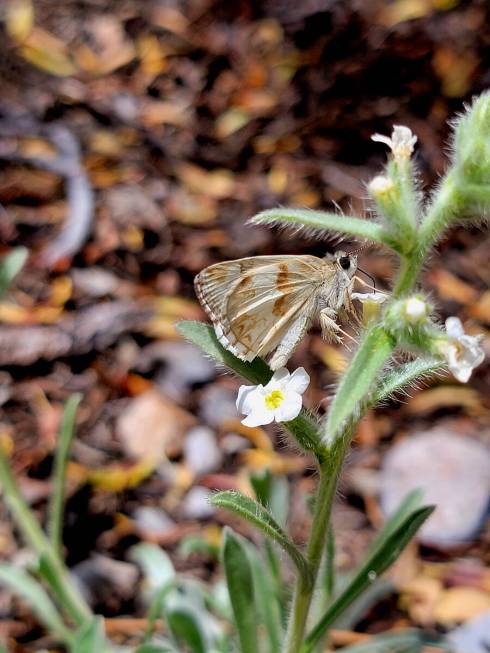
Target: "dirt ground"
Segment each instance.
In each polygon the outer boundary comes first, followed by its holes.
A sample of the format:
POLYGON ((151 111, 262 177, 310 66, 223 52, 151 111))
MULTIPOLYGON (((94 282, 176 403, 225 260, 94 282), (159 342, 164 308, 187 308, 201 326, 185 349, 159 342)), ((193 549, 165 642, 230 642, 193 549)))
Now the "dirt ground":
MULTIPOLYGON (((225 374, 179 337, 173 324, 180 319, 206 319, 193 293, 192 279, 203 267, 222 260, 266 253, 324 253, 335 249, 337 243, 246 225, 247 217, 277 205, 367 212, 365 183, 382 169, 387 149, 369 139, 374 132, 389 134, 393 124, 408 125, 418 137, 416 156, 423 188, 430 188, 446 168, 450 119, 490 84, 490 10, 485 0, 396 0, 392 1, 266 0, 262 2, 50 0, 6 2, 0 10, 0 241, 3 254, 22 244, 30 250, 28 263, 0 304, 0 431, 12 444, 12 463, 23 492, 42 520, 51 488, 49 479, 63 402, 72 391, 83 393, 71 461, 64 538, 67 562, 118 642, 135 636, 142 607, 137 590, 139 571, 127 557, 128 548, 140 540, 160 543, 180 571, 212 583, 221 575, 214 551, 222 525, 230 524, 253 539, 250 528, 211 508, 206 498, 213 489, 247 489, 249 472, 268 468, 290 480, 292 535, 301 543, 309 523, 305 497, 316 482, 309 463, 275 429, 242 427, 234 405, 239 380, 225 374)), ((375 633, 400 625, 419 625, 445 632, 490 609, 489 530, 481 488, 489 484, 484 470, 461 462, 458 444, 480 447, 480 458, 489 442, 490 368, 485 362, 464 386, 447 377, 432 379, 403 398, 371 411, 363 421, 347 463, 335 509, 338 570, 347 571, 357 562, 383 519, 383 506, 398 490, 388 463, 395 448, 411 439, 420 445, 407 451, 409 482, 446 498, 456 477, 459 502, 440 514, 430 530, 404 554, 388 582, 350 622, 339 626, 338 645, 357 641, 358 633, 375 633), (430 465, 441 451, 439 469, 430 465)), ((471 333, 490 334, 489 237, 477 226, 451 230, 424 271, 424 282, 443 318, 457 314, 471 333)), ((312 379, 305 401, 321 412, 350 352, 324 343, 314 329, 294 354, 292 366, 304 365, 312 379)), ((0 593, 0 633, 15 652, 47 649, 49 641, 24 605, 3 589, 0 593)), ((388 290, 395 262, 380 249, 363 252, 359 263, 388 290)), ((18 561, 27 554, 3 506, 0 527, 0 557, 18 561)))

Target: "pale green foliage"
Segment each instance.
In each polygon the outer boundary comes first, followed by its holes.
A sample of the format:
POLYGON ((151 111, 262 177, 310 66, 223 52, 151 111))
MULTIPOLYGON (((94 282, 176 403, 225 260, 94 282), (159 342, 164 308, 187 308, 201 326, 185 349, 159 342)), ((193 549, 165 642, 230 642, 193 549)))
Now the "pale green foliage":
MULTIPOLYGON (((367 408, 445 368, 444 351, 451 351, 450 369, 459 371, 454 352, 456 339, 479 361, 478 338, 455 331, 463 327, 452 324, 453 336, 439 327, 428 300, 417 289, 418 277, 429 251, 449 226, 467 218, 481 219, 490 214, 490 94, 484 93, 455 124, 452 163, 431 199, 421 197, 411 153, 416 140, 407 128, 399 127, 392 139, 384 136, 375 138, 392 149, 385 171, 368 186, 375 210, 375 219, 296 209, 274 209, 260 213, 251 220, 258 224, 276 224, 352 237, 390 248, 401 262, 390 300, 382 305, 379 320, 369 322, 349 366, 340 381, 325 421, 306 411, 283 426, 303 451, 313 454, 318 468, 319 484, 314 500, 311 532, 304 550, 288 536, 284 511, 277 508, 277 497, 286 502, 283 484, 270 477, 251 479, 258 500, 235 493, 225 492, 215 495, 214 504, 240 515, 262 534, 265 556, 261 556, 259 549, 229 529, 225 529, 222 554, 227 587, 217 585, 213 593, 197 582, 177 576, 169 557, 156 545, 140 544, 133 549, 132 558, 144 571, 143 598, 148 608, 148 627, 135 653, 176 653, 183 650, 198 653, 313 653, 339 617, 356 601, 395 560, 433 509, 420 504, 420 497, 412 493, 383 528, 348 584, 340 591, 335 580, 334 540, 329 517, 339 474, 358 421, 367 408), (310 609, 314 593, 325 598, 316 609, 320 616, 311 628, 310 609), (416 352, 414 360, 393 366, 393 354, 416 352), (286 580, 292 568, 297 578, 292 597, 286 580), (165 637, 154 634, 158 618, 166 621, 165 637), (278 547, 288 555, 280 557, 278 547), (324 573, 319 574, 325 556, 324 573)), ((58 451, 48 539, 20 493, 5 453, 0 446, 0 474, 5 500, 21 534, 34 551, 37 562, 31 574, 2 564, 0 580, 29 602, 42 625, 71 653, 99 653, 119 650, 104 635, 103 620, 92 614, 62 561, 61 536, 64 481, 78 398, 71 398, 66 407, 58 451)), ((178 324, 179 331, 215 361, 253 384, 268 382, 273 373, 262 359, 246 364, 221 347, 211 327, 195 322, 178 324)), ((365 651, 420 651, 425 641, 418 630, 373 638, 368 644, 346 649, 350 653, 365 651)), ((22 266, 27 252, 17 249, 0 264, 0 292, 4 292, 22 266)))

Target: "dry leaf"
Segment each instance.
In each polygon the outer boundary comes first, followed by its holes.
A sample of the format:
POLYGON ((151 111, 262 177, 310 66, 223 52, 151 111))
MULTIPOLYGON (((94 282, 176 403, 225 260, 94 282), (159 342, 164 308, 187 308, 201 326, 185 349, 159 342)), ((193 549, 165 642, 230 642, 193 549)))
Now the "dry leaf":
POLYGON ((407 402, 405 410, 410 414, 419 415, 423 415, 439 409, 451 406, 463 407, 473 414, 481 414, 483 409, 479 395, 477 391, 471 388, 462 386, 451 386, 447 385, 428 389, 418 394, 407 402))
POLYGON ((434 610, 434 620, 438 623, 447 626, 465 621, 490 610, 490 594, 479 589, 467 587, 454 587, 446 590, 441 594, 434 610))
POLYGON ((34 21, 34 8, 31 0, 8 0, 5 9, 5 26, 7 34, 14 40, 20 43, 26 39, 32 30, 34 21))
POLYGON ((127 407, 119 417, 116 426, 117 434, 127 455, 134 459, 159 462, 165 460, 168 455, 175 455, 180 449, 185 434, 195 423, 195 418, 156 390, 150 390, 129 401, 127 407))

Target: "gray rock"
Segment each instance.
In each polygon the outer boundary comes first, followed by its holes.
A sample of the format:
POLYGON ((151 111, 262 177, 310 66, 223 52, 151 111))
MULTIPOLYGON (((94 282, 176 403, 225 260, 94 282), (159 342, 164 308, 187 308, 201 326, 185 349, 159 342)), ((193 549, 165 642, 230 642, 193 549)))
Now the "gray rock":
POLYGON ((449 633, 446 639, 451 649, 460 653, 487 653, 490 649, 490 612, 485 612, 470 620, 461 626, 449 633))
POLYGON ((212 427, 217 428, 221 427, 227 420, 238 418, 238 413, 236 407, 236 399, 237 393, 227 388, 222 387, 218 385, 212 385, 205 389, 201 396, 200 409, 199 413, 204 422, 212 427))
POLYGON ((221 451, 217 443, 215 434, 210 428, 203 426, 197 426, 189 431, 186 436, 183 449, 185 461, 191 470, 197 475, 202 475, 216 470, 220 467, 223 456, 221 451))
POLYGON ((165 511, 160 508, 151 506, 140 506, 133 512, 132 517, 140 530, 150 536, 157 537, 163 536, 175 527, 175 522, 169 517, 165 511))
POLYGON ((189 342, 155 342, 143 349, 137 368, 140 372, 148 372, 154 364, 160 362, 164 364, 157 374, 156 381, 164 393, 175 400, 180 400, 187 394, 192 385, 209 381, 215 376, 216 372, 214 363, 204 356, 200 350, 189 342))
POLYGON ((209 501, 211 493, 209 489, 199 486, 192 487, 184 498, 182 505, 182 509, 184 516, 188 519, 205 519, 210 517, 214 514, 215 509, 209 501))
POLYGON ((478 441, 462 436, 444 428, 437 428, 407 437, 392 448, 384 459, 381 477, 381 503, 385 514, 390 515, 396 510, 405 495, 411 490, 419 487, 424 491, 424 503, 437 505, 436 510, 419 532, 418 537, 424 543, 444 548, 471 541, 481 526, 487 511, 490 493, 490 461, 488 449, 478 441))

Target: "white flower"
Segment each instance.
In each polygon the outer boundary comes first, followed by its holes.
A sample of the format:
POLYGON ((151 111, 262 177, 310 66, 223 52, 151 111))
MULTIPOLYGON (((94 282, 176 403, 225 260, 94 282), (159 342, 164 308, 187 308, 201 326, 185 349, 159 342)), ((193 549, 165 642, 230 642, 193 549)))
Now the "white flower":
POLYGON ((350 295, 352 299, 356 299, 360 301, 364 304, 366 303, 375 304, 380 304, 388 299, 388 294, 380 292, 362 293, 354 292, 350 295))
POLYGON ((375 134, 370 138, 374 141, 383 143, 389 146, 393 153, 394 157, 397 162, 403 162, 409 159, 414 149, 417 138, 408 127, 400 125, 394 125, 391 138, 379 134, 375 134))
POLYGON ((251 427, 268 424, 274 421, 279 422, 289 421, 297 417, 301 410, 302 404, 302 396, 309 384, 310 378, 306 371, 302 367, 295 370, 291 375, 286 368, 281 368, 276 371, 271 379, 266 385, 249 386, 243 385, 239 388, 238 396, 236 402, 237 410, 246 415, 241 424, 251 427))
POLYGON ((367 323, 379 317, 381 310, 380 304, 381 304, 388 299, 388 294, 382 292, 378 292, 373 292, 363 293, 353 292, 350 297, 355 300, 356 299, 362 303, 363 307, 362 311, 363 317, 363 322, 367 323))
POLYGON ((441 352, 446 359, 449 367, 455 378, 461 382, 466 383, 469 379, 474 368, 481 364, 485 357, 484 352, 480 345, 481 336, 472 336, 465 334, 461 321, 456 317, 449 317, 446 321, 445 325, 446 327, 447 339, 441 342, 441 352))
POLYGON ((428 315, 429 309, 428 304, 420 298, 416 297, 411 297, 405 301, 404 309, 406 317, 409 321, 413 323, 418 322, 424 319, 428 315))
POLYGON ((386 195, 391 192, 394 188, 394 184, 392 180, 388 177, 382 175, 378 175, 371 180, 368 187, 371 194, 375 197, 381 197, 386 195))

